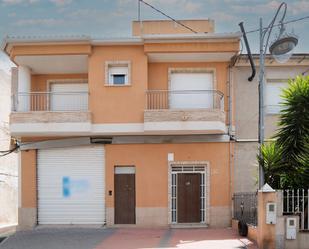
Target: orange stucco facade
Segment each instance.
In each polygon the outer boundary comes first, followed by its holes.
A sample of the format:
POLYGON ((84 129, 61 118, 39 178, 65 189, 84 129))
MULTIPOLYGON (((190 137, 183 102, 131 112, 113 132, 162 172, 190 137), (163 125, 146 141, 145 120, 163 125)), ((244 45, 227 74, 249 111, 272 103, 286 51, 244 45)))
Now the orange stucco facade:
POLYGON ((89 110, 92 114, 92 121, 94 124, 111 123, 142 123, 146 100, 145 90, 165 90, 169 89, 168 78, 168 72, 170 68, 184 68, 215 69, 215 76, 216 80, 214 88, 220 91, 224 94, 224 109, 227 115, 228 105, 227 83, 228 71, 228 62, 170 62, 154 63, 148 62, 147 56, 144 52, 143 46, 97 46, 92 49, 92 53, 89 57, 88 68, 88 74, 36 74, 32 75, 31 84, 32 91, 49 91, 48 86, 48 82, 54 80, 67 80, 72 79, 87 80, 89 88, 89 110), (121 86, 111 86, 106 83, 106 63, 112 61, 129 61, 131 64, 131 81, 129 85, 121 86), (117 108, 117 112, 113 111, 117 108))
MULTIPOLYGON (((136 208, 141 210, 146 209, 154 209, 159 208, 163 209, 166 216, 170 215, 169 214, 168 206, 169 172, 171 165, 167 158, 168 153, 174 153, 174 162, 184 162, 188 165, 194 165, 202 161, 207 166, 209 174, 207 181, 209 181, 209 186, 207 190, 209 201, 209 208, 213 210, 225 208, 228 211, 231 204, 231 172, 233 172, 233 164, 231 164, 230 143, 187 143, 183 144, 133 144, 105 145, 105 165, 101 166, 105 168, 105 201, 107 209, 114 208, 115 204, 114 171, 116 166, 135 166, 136 208)), ((22 199, 20 208, 28 208, 37 209, 37 159, 36 150, 22 151, 21 183, 22 181, 21 194, 22 199)), ((216 220, 224 219, 224 224, 229 224, 229 217, 217 217, 216 220)), ((217 223, 210 223, 211 226, 217 226, 217 223)), ((167 221, 162 216, 165 225, 167 225, 167 221)), ((136 219, 143 219, 138 214, 136 219)), ((214 218, 210 212, 210 220, 214 218)))
POLYGON ((145 104, 145 92, 147 88, 147 74, 148 70, 147 65, 147 57, 144 53, 142 46, 103 46, 93 48, 93 53, 89 58, 89 93, 90 95, 89 108, 93 115, 93 123, 138 123, 143 122, 143 112, 145 104), (105 67, 107 61, 130 61, 131 65, 131 84, 127 86, 108 86, 105 80, 105 67))
MULTIPOLYGON (((30 149, 21 151, 21 209, 33 209, 33 220, 33 225, 37 224, 35 213, 38 207, 37 202, 37 169, 45 165, 37 165, 37 151, 41 149, 49 149, 60 139, 81 138, 89 138, 89 146, 94 138, 110 140, 111 144, 97 145, 104 147, 103 167, 106 174, 102 178, 105 188, 105 205, 108 225, 113 225, 113 210, 115 206, 115 180, 114 174, 115 166, 135 166, 135 198, 137 224, 153 225, 151 219, 159 220, 163 215, 160 225, 169 225, 170 180, 171 161, 178 163, 182 162, 191 165, 200 164, 207 169, 207 187, 205 183, 207 204, 204 208, 207 217, 203 224, 214 226, 226 226, 230 225, 231 209, 231 196, 233 192, 233 155, 234 145, 229 139, 227 126, 229 125, 229 110, 234 107, 229 105, 229 66, 231 57, 239 51, 239 39, 234 37, 212 37, 195 39, 184 36, 181 40, 150 41, 141 39, 137 41, 112 43, 84 41, 77 44, 66 41, 62 44, 11 44, 9 53, 12 59, 17 58, 30 63, 27 65, 19 65, 30 69, 30 88, 32 92, 49 92, 49 82, 56 81, 88 82, 88 110, 82 111, 91 113, 90 120, 77 122, 69 121, 47 124, 45 119, 38 124, 31 122, 26 128, 27 134, 18 133, 18 140, 32 144, 30 149), (150 90, 169 90, 170 69, 198 70, 213 73, 213 90, 221 91, 224 102, 223 108, 210 106, 226 118, 219 120, 215 114, 208 119, 197 113, 189 122, 185 123, 187 114, 176 113, 174 123, 167 121, 154 121, 150 119, 149 123, 159 123, 163 129, 166 124, 180 127, 176 134, 167 129, 165 133, 148 133, 145 128, 146 92, 150 90), (51 73, 52 65, 47 68, 49 73, 34 73, 29 65, 36 66, 35 56, 43 56, 47 58, 54 55, 60 60, 67 55, 83 55, 72 72, 81 70, 76 73, 58 73, 51 73), (113 63, 129 65, 128 83, 120 86, 108 84, 108 66, 113 63), (49 134, 34 135, 36 130, 31 133, 31 124, 39 130, 47 127, 63 129, 67 128, 69 133, 53 131, 49 134), (172 55, 164 60, 154 62, 152 54, 172 55), (87 71, 78 67, 86 61, 87 71), (45 141, 44 148, 40 147, 39 141, 45 141), (169 153, 173 154, 174 159, 168 160, 169 153), (193 57, 198 53, 202 56, 197 59, 193 57), (199 140, 199 135, 205 136, 204 140, 199 140), (220 58, 212 61, 208 58, 220 58), (125 134, 128 140, 122 140, 125 134), (144 142, 137 139, 144 137, 144 142), (180 137, 185 142, 178 142, 180 137), (115 144, 113 138, 119 139, 115 144), (187 124, 195 129, 187 128, 187 124), (24 55, 28 60, 21 59, 24 55), (166 141, 166 135, 171 136, 166 141), (158 142, 157 137, 163 139, 158 142), (186 58, 183 62, 180 58, 186 58), (173 141, 175 134, 177 139, 173 141)), ((149 29, 146 33, 161 32, 176 35, 182 34, 179 28, 174 33, 169 31, 173 27, 163 21, 158 29, 148 22, 149 29)), ((207 21, 207 26, 195 26, 211 33, 214 31, 213 22, 207 21)), ((30 111, 53 112, 48 109, 40 110, 30 107, 30 111)), ((134 34, 138 35, 138 23, 134 23, 134 34)), ((25 124, 21 122, 16 125, 18 129, 25 124)), ((28 79, 25 75, 26 69, 21 76, 28 79)), ((166 111, 165 118, 170 118, 166 111)), ((163 112, 169 108, 163 108, 163 112)))
MULTIPOLYGON (((168 153, 174 153, 174 161, 184 161, 188 162, 205 161, 209 162, 210 172, 210 206, 226 206, 230 205, 230 184, 229 143, 209 143, 193 144, 165 144, 147 145, 143 144, 133 145, 106 145, 106 191, 113 190, 114 183, 113 178, 115 166, 121 166, 134 165, 136 168, 136 205, 139 207, 166 207, 168 203, 167 188, 168 190, 168 171, 169 165, 167 159, 168 153)), ((107 196, 106 203, 108 207, 114 207, 114 201, 113 196, 107 196)))
POLYGON ((37 189, 37 185, 36 178, 37 174, 36 169, 36 150, 32 150, 28 151, 22 151, 21 154, 21 177, 20 175, 21 181, 21 206, 25 208, 36 208, 37 206, 37 195, 36 197, 37 189))
POLYGON ((60 80, 69 80, 73 79, 84 80, 88 81, 88 75, 86 74, 33 74, 31 78, 31 90, 34 92, 46 92, 50 91, 48 84, 49 81, 58 80, 62 81, 60 80))
POLYGON ((55 45, 43 45, 37 44, 39 45, 31 46, 24 46, 26 45, 18 46, 14 46, 11 51, 10 53, 12 60, 16 56, 37 55, 76 55, 83 54, 87 55, 91 53, 91 47, 89 44, 85 44, 55 45))

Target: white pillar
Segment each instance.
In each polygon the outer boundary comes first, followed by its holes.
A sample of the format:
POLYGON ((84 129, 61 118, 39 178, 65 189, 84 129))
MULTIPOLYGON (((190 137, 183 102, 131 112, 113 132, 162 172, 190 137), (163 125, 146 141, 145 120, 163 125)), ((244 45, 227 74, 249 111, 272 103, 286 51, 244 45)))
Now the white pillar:
POLYGON ((31 92, 31 73, 30 69, 26 66, 19 66, 18 69, 18 106, 17 111, 29 111, 30 109, 30 97, 29 93, 31 92))

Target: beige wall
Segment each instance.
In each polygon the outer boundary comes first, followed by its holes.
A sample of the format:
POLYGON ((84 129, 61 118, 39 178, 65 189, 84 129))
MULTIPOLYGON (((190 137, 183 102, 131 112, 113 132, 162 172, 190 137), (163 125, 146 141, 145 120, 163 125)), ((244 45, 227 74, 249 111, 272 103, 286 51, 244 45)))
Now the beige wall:
POLYGON ((258 142, 236 142, 235 144, 234 161, 235 165, 234 170, 234 192, 245 192, 256 191, 258 187, 257 183, 258 179, 258 168, 256 158, 257 153, 258 149, 258 142))
POLYGON ((167 52, 167 53, 172 52, 198 52, 196 53, 202 52, 206 53, 207 52, 233 52, 236 54, 239 50, 239 39, 222 39, 224 40, 213 42, 207 42, 185 43, 147 43, 144 45, 144 49, 146 53, 167 52))
MULTIPOLYGON (((0 224, 12 224, 17 222, 18 189, 18 157, 17 153, 12 153, 8 155, 0 158, 0 224)), ((9 132, 9 115, 11 108, 11 76, 9 72, 4 71, 0 68, 0 151, 5 151, 10 149, 11 139, 9 132)))
MULTIPOLYGON (((252 82, 250 82, 246 79, 251 75, 251 69, 248 67, 234 67, 234 78, 235 104, 236 126, 236 137, 239 139, 257 139, 258 135, 258 74, 252 82)), ((285 66, 275 67, 267 66, 266 75, 266 79, 288 79, 293 78, 298 75, 305 71, 308 67, 300 66, 299 67, 285 66)), ((276 122, 278 119, 278 115, 274 115, 265 113, 265 137, 270 138, 274 133, 277 127, 276 122)))
MULTIPOLYGON (((178 24, 173 21, 167 20, 156 20, 150 21, 132 21, 132 36, 138 36, 150 34, 192 34, 192 31, 178 24)), ((205 20, 178 20, 183 24, 189 27, 195 31, 199 33, 214 33, 214 21, 207 19, 205 20)))
MULTIPOLYGON (((235 192, 251 191, 255 191, 257 187, 256 183, 258 174, 257 173, 257 166, 256 157, 258 150, 258 145, 257 141, 258 137, 258 120, 259 116, 258 111, 258 74, 256 75, 254 80, 250 83, 247 79, 251 74, 251 69, 248 67, 238 66, 233 68, 233 80, 235 99, 234 103, 235 109, 235 117, 236 139, 240 141, 235 144, 235 192), (255 140, 252 142, 248 142, 248 140, 255 140)), ((299 66, 277 66, 275 67, 267 66, 266 75, 266 79, 287 79, 292 78, 306 70, 307 67, 299 66)), ((280 115, 266 114, 265 115, 265 138, 272 138, 277 128, 277 122, 280 115)))

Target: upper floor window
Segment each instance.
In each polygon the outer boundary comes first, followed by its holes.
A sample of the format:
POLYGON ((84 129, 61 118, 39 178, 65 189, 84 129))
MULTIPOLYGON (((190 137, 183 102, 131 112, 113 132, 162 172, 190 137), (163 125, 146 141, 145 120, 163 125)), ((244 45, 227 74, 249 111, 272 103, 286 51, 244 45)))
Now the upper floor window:
POLYGON ((130 62, 118 61, 116 62, 106 62, 106 85, 115 86, 119 86, 130 85, 130 62))
POLYGON ((282 92, 282 89, 287 87, 288 85, 288 80, 286 79, 268 79, 266 85, 266 113, 271 114, 279 114, 282 108, 282 104, 281 106, 282 100, 281 96, 282 92))

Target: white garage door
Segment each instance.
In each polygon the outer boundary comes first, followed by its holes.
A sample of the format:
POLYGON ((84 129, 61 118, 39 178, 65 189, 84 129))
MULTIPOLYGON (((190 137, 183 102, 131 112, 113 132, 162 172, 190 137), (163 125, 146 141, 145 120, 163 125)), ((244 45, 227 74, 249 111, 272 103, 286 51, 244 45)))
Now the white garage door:
POLYGON ((213 92, 206 90, 213 90, 213 73, 171 73, 171 80, 170 91, 171 89, 170 98, 170 109, 186 109, 207 108, 212 108, 214 99, 213 92))
POLYGON ((50 103, 52 111, 88 111, 88 83, 52 83, 50 88, 51 90, 51 96, 50 103))
POLYGON ((104 146, 85 146, 83 147, 60 148, 54 149, 38 150, 38 220, 39 224, 104 224, 105 216, 105 202, 104 189, 105 185, 104 180, 105 179, 104 150, 104 146))

